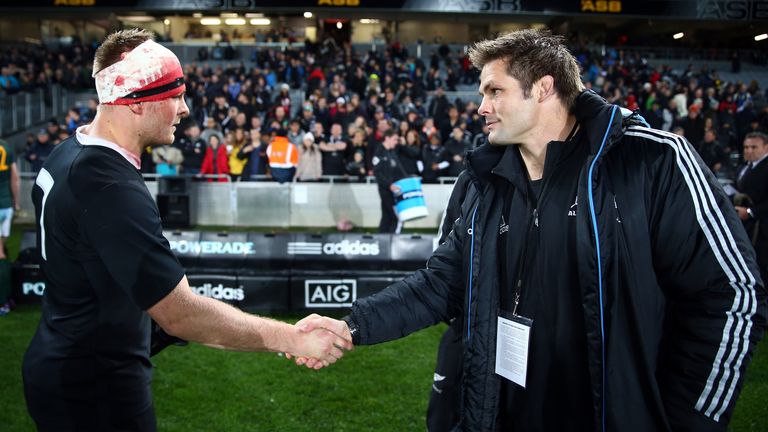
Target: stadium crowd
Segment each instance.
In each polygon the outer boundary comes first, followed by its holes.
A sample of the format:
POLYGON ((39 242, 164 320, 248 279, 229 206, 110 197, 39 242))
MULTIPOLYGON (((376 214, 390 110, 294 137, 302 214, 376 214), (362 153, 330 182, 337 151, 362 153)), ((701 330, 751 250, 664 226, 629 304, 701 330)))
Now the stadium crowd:
MULTIPOLYGON (((388 128, 396 130, 399 136, 398 150, 403 176, 420 175, 425 182, 436 182, 440 176, 456 176, 461 171, 465 153, 485 141, 484 131, 473 97, 448 98, 446 92, 462 91, 474 93, 478 78, 464 53, 442 45, 424 61, 414 57, 396 41, 385 50, 360 52, 350 46, 330 43, 308 44, 302 49, 261 49, 248 60, 229 64, 190 63, 186 66, 187 100, 192 114, 179 126, 174 146, 147 149, 141 160, 144 173, 206 175, 219 181, 280 180, 314 181, 326 176, 356 180, 373 174, 377 151, 388 128)), ((652 127, 684 135, 720 178, 734 178, 742 150, 742 142, 748 132, 768 130, 768 108, 765 90, 757 83, 723 82, 714 69, 690 67, 683 71, 651 67, 643 56, 613 49, 604 54, 571 45, 582 67, 584 84, 611 102, 639 112, 652 127)), ((59 52, 44 48, 7 50, 2 55, 3 74, 0 83, 6 92, 58 82, 71 87, 90 86, 90 48, 78 43, 59 52), (7 87, 14 77, 19 86, 7 87)), ((96 103, 94 99, 85 107, 71 109, 63 121, 55 119, 35 136, 29 135, 25 157, 36 171, 54 144, 94 117, 96 103)))

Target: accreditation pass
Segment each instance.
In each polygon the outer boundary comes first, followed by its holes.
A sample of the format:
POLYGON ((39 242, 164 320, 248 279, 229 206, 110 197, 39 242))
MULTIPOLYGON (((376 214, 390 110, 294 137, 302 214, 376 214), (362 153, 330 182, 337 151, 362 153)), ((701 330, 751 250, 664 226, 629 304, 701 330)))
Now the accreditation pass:
POLYGON ((499 375, 525 388, 526 382, 530 336, 532 325, 532 320, 518 315, 513 315, 509 314, 509 319, 502 316, 498 316, 497 327, 496 350, 496 357, 495 372, 499 375))

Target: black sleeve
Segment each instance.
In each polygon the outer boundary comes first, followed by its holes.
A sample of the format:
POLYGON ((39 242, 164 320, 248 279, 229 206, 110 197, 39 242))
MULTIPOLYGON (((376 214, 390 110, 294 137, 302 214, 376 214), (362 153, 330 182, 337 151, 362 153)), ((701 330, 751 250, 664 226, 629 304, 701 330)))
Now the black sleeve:
POLYGON ((419 147, 410 145, 398 145, 398 151, 402 154, 410 158, 415 159, 419 159, 421 156, 421 151, 419 147))
POLYGON ((368 345, 384 342, 402 337, 426 327, 457 316, 461 313, 464 289, 462 263, 465 231, 463 217, 459 219, 445 242, 437 248, 427 263, 427 268, 416 271, 400 281, 375 294, 356 301, 353 305, 350 317, 358 325, 361 345, 368 345))
POLYGON ((247 147, 247 145, 243 145, 238 152, 236 156, 238 159, 243 160, 248 160, 256 149, 249 153, 245 152, 245 147, 247 147))
POLYGON ((380 146, 376 151, 376 152, 372 159, 373 172, 378 184, 388 187, 395 181, 392 175, 392 170, 390 169, 388 159, 386 158, 387 154, 386 150, 380 146))
POLYGON ((463 170, 459 175, 455 183, 442 218, 438 233, 438 244, 442 244, 446 239, 453 228, 454 223, 460 215, 461 207, 462 204, 466 195, 470 177, 466 170, 463 170))
POLYGON ((89 201, 80 223, 80 228, 119 287, 143 310, 147 310, 172 291, 183 277, 184 270, 170 249, 168 241, 163 237, 159 213, 155 204, 144 185, 125 183, 115 183, 96 192, 89 201))
POLYGON ((764 329, 766 317, 765 292, 755 260, 755 255, 732 205, 715 178, 685 139, 666 133, 663 137, 672 146, 657 163, 654 185, 651 190, 649 227, 651 234, 655 271, 668 302, 665 326, 665 340, 656 373, 669 422, 673 430, 725 431, 743 382, 744 373, 764 329))

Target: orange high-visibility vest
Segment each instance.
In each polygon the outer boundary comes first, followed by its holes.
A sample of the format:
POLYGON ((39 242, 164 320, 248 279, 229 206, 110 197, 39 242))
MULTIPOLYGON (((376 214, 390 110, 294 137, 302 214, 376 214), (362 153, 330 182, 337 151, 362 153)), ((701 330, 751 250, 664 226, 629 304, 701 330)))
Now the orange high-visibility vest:
POLYGON ((267 154, 270 167, 277 168, 291 168, 297 166, 298 160, 298 152, 296 146, 289 141, 287 137, 276 136, 267 148, 267 154))

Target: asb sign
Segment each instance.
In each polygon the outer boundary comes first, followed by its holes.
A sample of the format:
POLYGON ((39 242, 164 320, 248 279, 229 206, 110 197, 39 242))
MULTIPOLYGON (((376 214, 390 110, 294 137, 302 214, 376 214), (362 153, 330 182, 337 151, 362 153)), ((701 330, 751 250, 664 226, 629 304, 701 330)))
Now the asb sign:
POLYGON ((305 308, 338 308, 351 307, 357 296, 357 281, 352 279, 331 279, 327 280, 305 280, 305 308))

